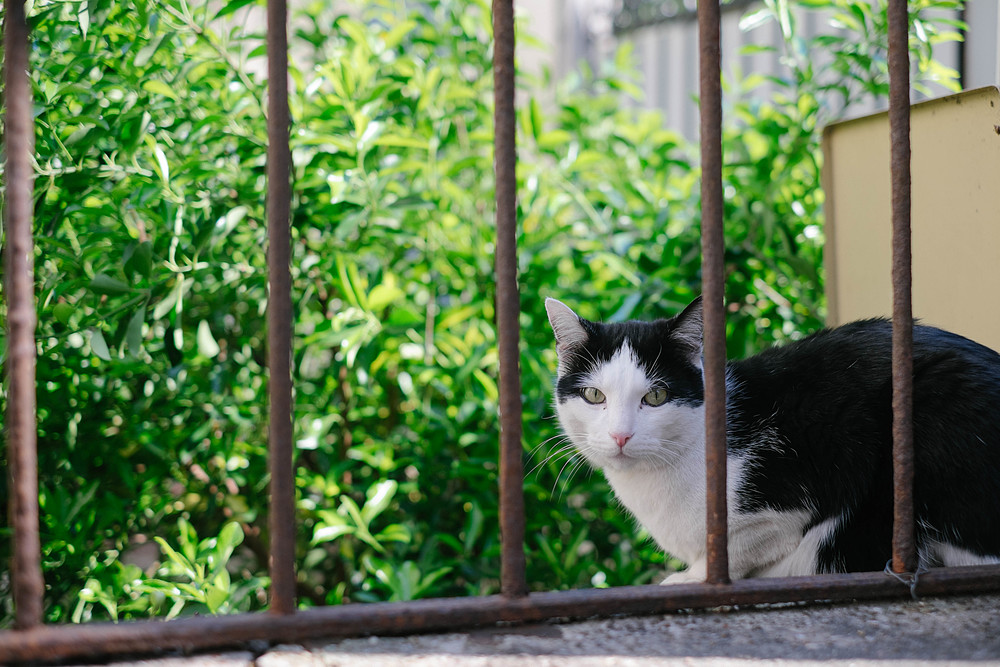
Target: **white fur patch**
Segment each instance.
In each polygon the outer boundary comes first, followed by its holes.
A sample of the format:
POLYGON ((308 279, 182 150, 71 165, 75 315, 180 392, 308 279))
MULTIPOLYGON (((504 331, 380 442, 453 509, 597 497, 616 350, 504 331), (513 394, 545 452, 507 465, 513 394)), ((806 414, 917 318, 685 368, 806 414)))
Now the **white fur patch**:
POLYGON ((706 557, 706 488, 704 456, 703 451, 690 451, 673 466, 636 466, 629 469, 605 469, 605 475, 615 492, 616 496, 653 538, 662 549, 693 567, 706 557))
POLYGON ((993 556, 980 556, 969 551, 945 542, 928 541, 925 550, 921 555, 922 567, 937 565, 947 567, 953 567, 1000 564, 1000 558, 993 556))
MULTIPOLYGON (((774 521, 776 525, 784 524, 784 530, 771 530, 776 545, 770 550, 779 557, 756 575, 768 577, 801 576, 818 573, 818 553, 820 548, 830 537, 842 520, 838 517, 828 519, 812 527, 803 536, 802 529, 809 517, 807 512, 771 512, 776 515, 782 514, 787 515, 778 521, 774 521), (783 550, 783 554, 778 551, 783 550)), ((768 563, 767 559, 758 562, 768 563)))

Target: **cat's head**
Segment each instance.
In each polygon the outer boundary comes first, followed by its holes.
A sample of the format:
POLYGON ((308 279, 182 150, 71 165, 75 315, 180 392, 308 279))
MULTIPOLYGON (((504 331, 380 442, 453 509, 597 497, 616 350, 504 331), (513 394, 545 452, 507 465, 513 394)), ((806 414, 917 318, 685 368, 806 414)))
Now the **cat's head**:
POLYGON ((623 470, 634 467, 669 466, 703 439, 704 427, 702 361, 702 310, 700 296, 676 317, 652 322, 631 321, 611 324, 592 322, 579 317, 567 305, 548 297, 544 303, 555 335, 559 362, 556 386, 556 408, 562 428, 577 449, 594 466, 602 469, 623 470))

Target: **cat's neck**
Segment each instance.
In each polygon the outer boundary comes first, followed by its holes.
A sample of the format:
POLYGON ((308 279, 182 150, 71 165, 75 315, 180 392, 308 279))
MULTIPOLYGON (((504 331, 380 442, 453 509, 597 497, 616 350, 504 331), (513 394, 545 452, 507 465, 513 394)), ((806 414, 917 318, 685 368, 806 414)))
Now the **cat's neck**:
POLYGON ((663 549, 689 563, 699 558, 705 549, 705 531, 704 526, 706 485, 704 443, 703 439, 692 445, 677 461, 675 465, 663 466, 638 466, 623 470, 604 469, 604 473, 619 500, 646 529, 663 549))

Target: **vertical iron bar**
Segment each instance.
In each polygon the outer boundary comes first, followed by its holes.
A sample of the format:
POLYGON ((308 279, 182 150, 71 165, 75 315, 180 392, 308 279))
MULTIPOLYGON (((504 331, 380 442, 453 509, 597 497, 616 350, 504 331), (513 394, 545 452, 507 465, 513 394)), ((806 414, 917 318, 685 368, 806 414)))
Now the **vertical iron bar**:
POLYGON ((35 379, 36 359, 35 335, 36 321, 33 286, 33 247, 32 230, 33 196, 33 170, 31 159, 34 148, 33 104, 28 74, 29 62, 28 32, 23 1, 15 0, 6 4, 4 40, 6 117, 5 139, 7 160, 6 169, 6 250, 5 265, 7 300, 8 349, 7 364, 9 384, 8 405, 5 420, 11 481, 10 522, 14 529, 12 579, 16 626, 21 629, 34 628, 42 623, 44 583, 41 568, 39 525, 35 379))
POLYGON ((527 596, 524 546, 524 514, 522 454, 521 391, 519 360, 519 322, 520 306, 517 279, 516 234, 516 190, 514 28, 513 0, 492 0, 492 14, 494 37, 494 69, 496 216, 497 237, 496 256, 496 313, 498 332, 500 411, 500 512, 502 551, 501 572, 501 592, 508 597, 527 596))
POLYGON ((913 491, 914 469, 912 410, 913 330, 911 294, 910 169, 910 98, 908 42, 908 15, 907 0, 890 0, 888 6, 888 60, 890 79, 890 108, 889 112, 891 153, 892 209, 892 280, 893 284, 892 391, 893 427, 894 517, 892 548, 892 570, 898 573, 916 572, 916 560, 913 491))
POLYGON ((287 8, 285 0, 267 0, 268 103, 267 208, 269 248, 268 253, 269 288, 268 304, 269 426, 270 512, 269 518, 271 595, 270 609, 273 613, 290 614, 295 610, 295 520, 292 433, 292 384, 291 373, 293 316, 291 298, 290 255, 290 204, 291 200, 287 52, 287 8))
POLYGON ((718 584, 729 583, 727 540, 726 455, 726 403, 725 374, 726 352, 724 298, 724 249, 721 126, 721 61, 719 0, 698 0, 698 13, 700 62, 700 126, 702 177, 701 185, 704 346, 707 506, 706 510, 707 552, 707 583, 718 584))

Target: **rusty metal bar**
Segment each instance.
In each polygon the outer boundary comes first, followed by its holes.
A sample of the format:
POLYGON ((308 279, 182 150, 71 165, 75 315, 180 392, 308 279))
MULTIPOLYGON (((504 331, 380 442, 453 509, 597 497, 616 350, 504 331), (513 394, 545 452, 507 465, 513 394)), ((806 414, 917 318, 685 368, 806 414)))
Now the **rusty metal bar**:
POLYGON ((267 0, 268 111, 267 198, 269 295, 268 300, 268 347, 270 412, 269 427, 270 512, 269 516, 271 593, 270 610, 276 614, 292 614, 295 610, 295 518, 292 437, 292 325, 293 321, 290 268, 290 208, 291 204, 290 169, 287 46, 287 9, 285 0, 267 0))
POLYGON ((698 13, 700 61, 700 118, 702 179, 701 183, 703 312, 704 324, 704 403, 706 427, 706 465, 707 487, 706 525, 707 537, 707 583, 720 584, 729 582, 727 539, 726 459, 726 405, 725 370, 726 356, 724 294, 725 287, 721 128, 721 88, 720 9, 718 0, 698 0, 698 13))
POLYGON ((889 117, 891 149, 893 326, 892 341, 892 374, 894 522, 892 544, 892 570, 897 573, 914 573, 917 568, 913 493, 914 475, 913 430, 912 418, 913 328, 911 293, 910 172, 910 99, 908 41, 909 33, 907 0, 890 0, 888 6, 888 22, 890 93, 889 117))
MULTIPOLYGON (((727 585, 683 584, 668 586, 642 586, 547 592, 518 597, 495 596, 320 607, 282 616, 258 613, 211 617, 191 617, 165 622, 159 620, 117 623, 97 623, 58 627, 44 626, 27 631, 0 631, 0 659, 6 664, 22 661, 57 660, 170 650, 190 651, 234 646, 257 640, 291 643, 323 638, 459 630, 505 623, 521 623, 630 614, 660 614, 694 609, 796 602, 827 602, 910 597, 911 587, 881 572, 773 579, 743 579, 727 585)), ((1000 565, 930 570, 921 577, 914 592, 921 596, 1000 591, 1000 565)))
POLYGON ((16 626, 23 629, 36 627, 42 623, 44 585, 41 567, 39 528, 35 379, 36 359, 35 335, 36 321, 33 285, 33 241, 32 237, 34 128, 32 110, 33 103, 28 73, 28 34, 23 3, 19 0, 7 2, 4 31, 6 124, 4 133, 6 154, 6 253, 4 271, 6 278, 8 342, 7 364, 9 383, 7 411, 5 417, 11 486, 9 505, 10 523, 14 530, 13 541, 12 583, 16 626))
POLYGON ((527 592, 524 540, 524 514, 522 444, 522 411, 519 360, 519 328, 520 304, 517 279, 516 230, 516 187, 514 29, 513 0, 493 0, 492 15, 494 34, 494 53, 493 60, 495 113, 494 163, 496 183, 496 315, 498 334, 500 413, 500 522, 502 547, 501 564, 501 592, 511 597, 525 596, 527 592))

